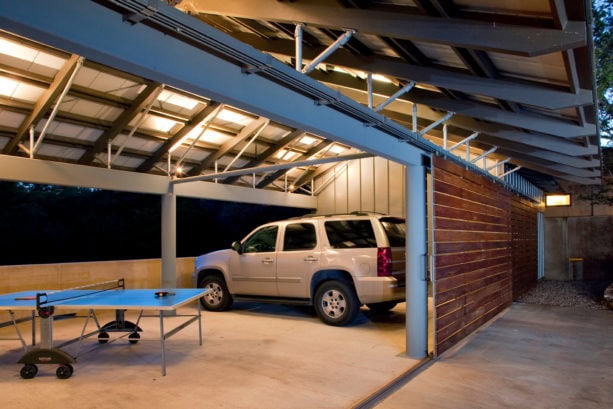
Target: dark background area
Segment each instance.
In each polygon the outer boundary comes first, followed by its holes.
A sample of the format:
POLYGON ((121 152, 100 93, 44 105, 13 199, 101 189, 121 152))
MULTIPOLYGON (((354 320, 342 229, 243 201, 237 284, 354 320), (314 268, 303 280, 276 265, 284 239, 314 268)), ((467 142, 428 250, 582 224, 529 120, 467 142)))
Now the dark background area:
MULTIPOLYGON (((0 182, 0 265, 5 265, 157 258, 161 258, 161 196, 138 194, 84 188, 78 188, 5 182, 0 182)), ((210 251, 230 247, 231 242, 242 238, 252 229, 265 222, 306 214, 308 210, 208 200, 177 198, 177 257, 195 256, 210 251)))

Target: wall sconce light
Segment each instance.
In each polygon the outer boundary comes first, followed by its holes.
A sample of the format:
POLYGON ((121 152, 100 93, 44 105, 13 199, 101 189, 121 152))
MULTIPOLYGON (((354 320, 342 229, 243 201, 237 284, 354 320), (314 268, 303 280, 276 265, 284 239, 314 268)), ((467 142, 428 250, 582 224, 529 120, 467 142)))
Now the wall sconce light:
POLYGON ((547 194, 545 197, 545 201, 546 207, 565 206, 571 206, 571 195, 569 194, 547 194))

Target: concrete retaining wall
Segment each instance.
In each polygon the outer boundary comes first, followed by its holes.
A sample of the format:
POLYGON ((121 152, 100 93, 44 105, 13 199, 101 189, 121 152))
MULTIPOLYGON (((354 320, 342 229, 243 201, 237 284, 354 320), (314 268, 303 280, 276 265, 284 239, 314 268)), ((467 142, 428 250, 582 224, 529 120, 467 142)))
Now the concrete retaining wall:
POLYGON ((590 217, 565 217, 545 218, 545 278, 555 280, 571 280, 575 279, 594 280, 613 278, 613 216, 594 216, 590 217), (577 266, 577 261, 569 262, 573 258, 583 258, 582 266, 577 266))
MULTIPOLYGON (((161 259, 144 259, 137 260, 50 264, 20 265, 14 266, 0 266, 0 293, 7 293, 25 290, 40 289, 63 289, 116 279, 125 278, 126 288, 155 288, 161 286, 161 259)), ((191 287, 190 279, 194 264, 194 258, 177 258, 177 287, 191 287)))

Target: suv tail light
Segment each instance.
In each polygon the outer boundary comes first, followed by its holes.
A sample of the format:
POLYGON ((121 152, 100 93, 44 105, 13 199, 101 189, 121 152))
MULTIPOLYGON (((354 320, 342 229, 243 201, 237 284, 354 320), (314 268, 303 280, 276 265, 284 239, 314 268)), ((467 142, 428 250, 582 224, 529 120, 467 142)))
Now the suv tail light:
POLYGON ((392 276, 392 253, 391 248, 387 247, 381 247, 377 249, 377 276, 382 277, 388 276, 392 276))

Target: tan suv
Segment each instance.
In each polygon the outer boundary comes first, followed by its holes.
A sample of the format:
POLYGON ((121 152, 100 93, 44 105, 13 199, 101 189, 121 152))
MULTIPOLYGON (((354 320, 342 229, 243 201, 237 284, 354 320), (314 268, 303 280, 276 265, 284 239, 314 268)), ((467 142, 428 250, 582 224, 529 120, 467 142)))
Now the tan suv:
POLYGON ((404 219, 373 213, 356 212, 351 214, 318 216, 312 215, 269 223, 256 228, 241 241, 233 243, 232 249, 217 251, 199 256, 195 262, 195 270, 192 277, 193 285, 210 289, 201 300, 203 307, 210 311, 221 311, 229 309, 234 300, 243 300, 292 304, 313 305, 321 320, 330 325, 342 326, 352 321, 363 304, 376 311, 386 311, 405 299, 405 237, 406 231, 404 219))

